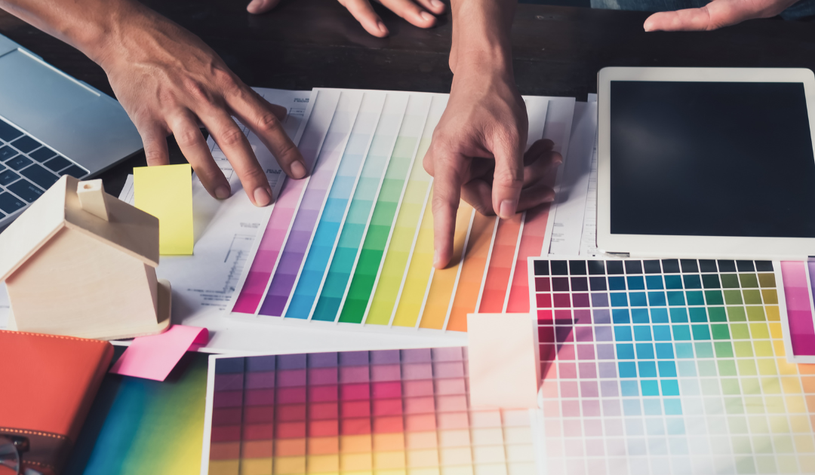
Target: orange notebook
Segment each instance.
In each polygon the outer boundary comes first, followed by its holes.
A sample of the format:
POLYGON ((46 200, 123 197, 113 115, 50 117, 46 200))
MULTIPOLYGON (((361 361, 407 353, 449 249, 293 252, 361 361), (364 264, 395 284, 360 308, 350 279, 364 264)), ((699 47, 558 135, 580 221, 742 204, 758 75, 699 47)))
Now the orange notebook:
POLYGON ((2 384, 0 391, 0 433, 28 437, 30 448, 23 456, 24 466, 49 475, 59 473, 66 461, 113 356, 113 346, 108 342, 70 337, 6 331, 0 331, 0 380, 2 384))

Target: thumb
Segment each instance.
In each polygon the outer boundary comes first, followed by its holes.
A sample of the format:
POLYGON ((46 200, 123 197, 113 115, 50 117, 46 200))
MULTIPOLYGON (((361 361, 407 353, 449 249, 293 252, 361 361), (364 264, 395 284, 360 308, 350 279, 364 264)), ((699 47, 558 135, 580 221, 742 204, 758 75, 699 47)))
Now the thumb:
POLYGON ((524 171, 523 166, 523 151, 520 140, 514 140, 502 147, 493 151, 496 163, 493 180, 492 202, 495 213, 502 219, 509 219, 516 213, 523 184, 524 171))
POLYGON ((275 7, 281 0, 252 0, 247 6, 247 12, 254 14, 260 14, 269 11, 275 7))

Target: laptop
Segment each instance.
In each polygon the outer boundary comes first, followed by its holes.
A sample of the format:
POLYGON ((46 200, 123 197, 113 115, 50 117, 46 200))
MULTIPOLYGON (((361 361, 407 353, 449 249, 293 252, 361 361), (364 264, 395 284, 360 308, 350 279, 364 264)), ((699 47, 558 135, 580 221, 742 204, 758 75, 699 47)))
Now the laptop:
POLYGON ((11 222, 63 175, 69 175, 81 179, 95 175, 138 152, 142 147, 140 136, 124 110, 116 100, 88 85, 71 77, 46 63, 40 58, 4 36, 0 35, 0 231, 11 222))
POLYGON ((603 68, 598 75, 598 189, 597 246, 607 254, 636 257, 721 257, 774 259, 815 257, 815 74, 809 69, 757 68, 614 68, 603 68))

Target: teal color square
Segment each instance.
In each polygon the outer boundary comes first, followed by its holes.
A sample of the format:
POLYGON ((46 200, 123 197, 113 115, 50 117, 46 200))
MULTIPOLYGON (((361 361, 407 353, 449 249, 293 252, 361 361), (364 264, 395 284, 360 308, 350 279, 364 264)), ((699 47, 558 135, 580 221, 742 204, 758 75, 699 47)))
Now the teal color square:
POLYGON ((637 378, 636 364, 633 362, 618 362, 619 376, 622 378, 637 378))
POLYGON ((660 378, 673 377, 677 377, 677 373, 676 366, 675 362, 671 361, 658 361, 657 363, 659 371, 660 378))
POLYGON ((650 323, 648 309, 644 308, 632 308, 631 313, 632 323, 636 324, 641 323, 650 323))
POLYGON ((643 405, 644 411, 646 415, 655 416, 662 415, 662 407, 660 399, 655 398, 653 399, 647 399, 643 400, 643 405))
POLYGON ((625 285, 625 281, 623 277, 609 277, 608 280, 609 286, 609 290, 615 291, 616 290, 624 290, 626 289, 625 285))
POLYGON ((650 308, 651 318, 651 323, 666 323, 669 321, 668 316, 667 308, 650 308))
POLYGON ((658 325, 652 327, 653 331, 653 337, 655 341, 671 341, 672 339, 670 327, 666 325, 658 325))
POLYGON ((696 353, 698 358, 714 358, 713 345, 709 342, 696 342, 695 345, 696 353))
POLYGON ((691 340, 690 331, 689 326, 685 325, 673 325, 672 328, 673 330, 674 340, 679 341, 687 341, 691 340))
POLYGON ((683 276, 685 289, 701 289, 702 287, 700 276, 695 274, 687 274, 683 276))
POLYGON ((635 359, 634 352, 634 348, 633 344, 616 344, 617 354, 617 359, 635 359))
POLYGON ((643 378, 651 377, 653 378, 657 377, 656 364, 652 361, 640 361, 637 363, 640 377, 643 378))
POLYGON ((703 292, 699 291, 687 291, 686 293, 687 305, 705 305, 704 299, 703 292))
MULTIPOLYGON (((677 399, 663 399, 664 410, 666 415, 682 415, 681 400, 677 399)), ((682 429, 682 433, 684 433, 684 426, 682 429)))
POLYGON ((705 291, 705 294, 707 305, 711 306, 716 305, 723 305, 724 302, 722 292, 717 290, 710 291, 705 291))
POLYGON ((627 276, 627 282, 629 290, 643 290, 645 289, 643 277, 639 276, 627 276))
POLYGON ((699 307, 692 307, 688 309, 690 317, 690 321, 698 323, 707 322, 707 313, 705 308, 699 307))
POLYGON ((655 343, 656 354, 657 358, 662 359, 673 359, 674 357, 673 345, 669 343, 655 343))
POLYGON ((650 276, 646 276, 646 285, 648 289, 652 290, 663 289, 663 284, 662 277, 657 275, 652 275, 650 276))
POLYGON ((651 330, 651 326, 643 326, 639 325, 634 327, 634 339, 637 341, 651 341, 652 339, 651 330))
POLYGON ((692 325, 693 340, 711 340, 710 330, 708 325, 692 325))
POLYGON ((646 298, 646 294, 643 292, 631 292, 629 295, 630 305, 633 307, 644 307, 648 306, 646 298))
POLYGON ((679 396, 679 388, 677 380, 661 380, 662 394, 664 396, 679 396))
POLYGON ((624 307, 628 306, 627 294, 623 292, 614 292, 610 294, 610 301, 612 307, 624 307))
POLYGON ((654 351, 653 344, 647 343, 637 343, 636 346, 637 359, 654 359, 654 351))
POLYGON ((666 289, 682 289, 682 278, 678 275, 664 275, 666 289))
POLYGON ((626 326, 615 326, 614 329, 615 337, 615 341, 632 341, 632 335, 630 327, 626 326))
POLYGON ((642 396, 659 396, 659 386, 658 381, 654 380, 643 380, 639 383, 641 383, 642 396))
POLYGON ((625 324, 630 323, 630 317, 628 309, 622 309, 616 308, 612 310, 612 315, 613 323, 618 324, 625 324))
POLYGON ((668 306, 674 306, 685 305, 684 292, 678 291, 668 291, 667 294, 668 306))
POLYGON ((657 292, 653 291, 648 293, 648 298, 650 306, 666 306, 666 300, 665 293, 661 291, 657 292))
POLYGON ((692 344, 688 343, 675 343, 674 348, 677 358, 681 359, 686 358, 693 358, 695 357, 692 344))
POLYGON ((688 316, 686 308, 670 308, 671 323, 688 323, 688 316))

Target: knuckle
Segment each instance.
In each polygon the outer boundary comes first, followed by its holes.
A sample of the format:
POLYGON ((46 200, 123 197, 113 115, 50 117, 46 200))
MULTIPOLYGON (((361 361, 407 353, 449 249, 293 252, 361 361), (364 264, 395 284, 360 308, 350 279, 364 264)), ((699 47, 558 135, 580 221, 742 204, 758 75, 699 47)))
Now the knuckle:
POLYGON ((230 126, 225 129, 219 133, 218 138, 218 142, 220 142, 220 145, 224 147, 230 147, 238 145, 242 143, 245 138, 242 132, 238 128, 234 126, 230 126))
POLYGON ((185 128, 175 133, 174 134, 176 141, 181 148, 189 147, 194 145, 199 142, 202 136, 199 130, 191 127, 185 127, 185 128))
POLYGON ((494 181, 507 185, 519 185, 523 184, 523 169, 518 167, 499 167, 494 172, 494 181))
POLYGON ((280 121, 272 112, 268 112, 261 115, 258 120, 256 125, 258 130, 261 132, 267 132, 277 130, 280 126, 280 121))
POLYGON ((148 165, 159 165, 163 163, 165 159, 164 154, 161 150, 161 148, 155 145, 145 147, 145 153, 146 161, 148 165))

